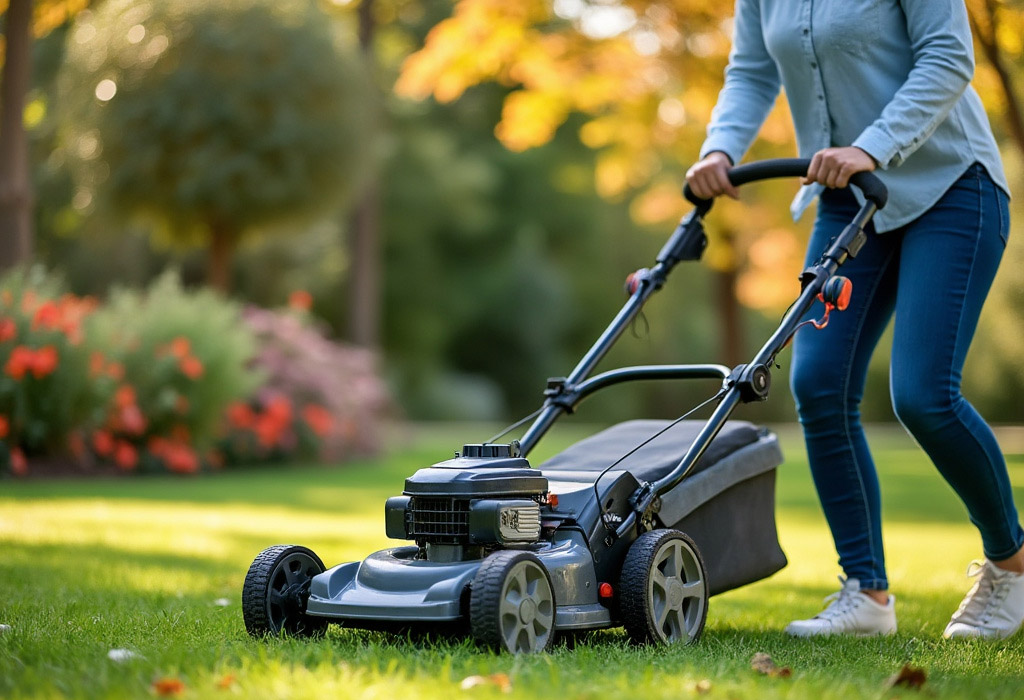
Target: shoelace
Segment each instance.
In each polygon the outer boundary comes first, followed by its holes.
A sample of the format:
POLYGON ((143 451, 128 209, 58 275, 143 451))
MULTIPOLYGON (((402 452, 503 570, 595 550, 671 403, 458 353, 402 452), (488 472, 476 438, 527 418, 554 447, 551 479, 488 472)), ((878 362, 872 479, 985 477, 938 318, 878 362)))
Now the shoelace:
POLYGON ((828 620, 834 619, 842 616, 854 608, 859 601, 858 598, 859 592, 846 587, 846 580, 841 575, 839 578, 842 587, 838 592, 831 594, 824 599, 824 602, 828 604, 826 608, 819 613, 816 617, 828 620))
POLYGON ((989 569, 983 561, 975 560, 969 563, 966 576, 977 579, 965 597, 953 617, 954 621, 966 616, 968 623, 973 616, 980 624, 986 624, 990 619, 993 613, 1002 603, 1008 595, 1010 588, 1010 580, 1005 577, 996 578, 989 573, 989 569))

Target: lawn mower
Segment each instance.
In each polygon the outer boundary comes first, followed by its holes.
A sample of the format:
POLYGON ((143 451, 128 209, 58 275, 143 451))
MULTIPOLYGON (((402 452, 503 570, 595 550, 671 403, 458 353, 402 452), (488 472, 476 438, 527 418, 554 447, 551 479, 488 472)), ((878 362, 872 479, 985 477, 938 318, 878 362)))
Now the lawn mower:
MULTIPOLYGON (((713 202, 684 191, 695 207, 681 221, 650 267, 628 275, 626 304, 567 377, 548 379, 542 407, 503 434, 532 422, 518 441, 465 444, 452 458, 421 469, 406 479, 404 491, 384 503, 387 537, 412 542, 327 569, 315 552, 297 545, 270 546, 254 559, 243 584, 242 607, 245 626, 251 635, 319 635, 331 622, 354 628, 401 630, 461 629, 486 646, 515 653, 544 651, 559 633, 623 626, 631 639, 640 643, 692 643, 700 637, 707 615, 708 597, 767 577, 787 564, 776 533, 774 510, 775 469, 783 462, 776 435, 745 421, 727 421, 738 404, 767 399, 775 358, 803 325, 825 326, 829 312, 846 308, 852 284, 836 272, 868 240, 864 228, 888 197, 883 183, 869 172, 852 179, 865 201, 849 225, 800 276, 801 292, 773 334, 749 363, 730 368, 715 364, 623 367, 591 376, 596 366, 679 262, 700 260, 707 242, 702 223, 713 202), (722 388, 699 407, 714 404, 709 419, 641 420, 624 422, 584 439, 534 468, 527 457, 554 422, 595 392, 629 380, 719 379, 722 388), (821 319, 809 314, 818 301, 825 303, 821 319)), ((734 186, 770 178, 806 175, 807 159, 779 159, 738 166, 728 173, 734 186)))

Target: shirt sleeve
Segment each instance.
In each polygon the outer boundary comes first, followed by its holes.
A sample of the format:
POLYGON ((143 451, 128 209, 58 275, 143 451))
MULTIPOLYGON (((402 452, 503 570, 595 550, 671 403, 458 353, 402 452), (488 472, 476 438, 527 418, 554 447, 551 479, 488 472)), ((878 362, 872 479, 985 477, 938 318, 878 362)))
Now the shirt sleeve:
POLYGON ((964 0, 900 0, 907 22, 907 28, 913 54, 913 65, 906 80, 883 110, 879 118, 864 130, 853 143, 873 157, 883 169, 897 166, 926 141, 933 132, 947 117, 969 84, 974 74, 974 59, 972 38, 964 0))
POLYGON ((699 151, 701 159, 714 150, 727 153, 733 163, 738 163, 749 148, 780 92, 780 77, 774 61, 769 54, 764 43, 760 12, 759 0, 736 0, 733 43, 725 73, 725 80, 707 128, 707 138, 699 151))

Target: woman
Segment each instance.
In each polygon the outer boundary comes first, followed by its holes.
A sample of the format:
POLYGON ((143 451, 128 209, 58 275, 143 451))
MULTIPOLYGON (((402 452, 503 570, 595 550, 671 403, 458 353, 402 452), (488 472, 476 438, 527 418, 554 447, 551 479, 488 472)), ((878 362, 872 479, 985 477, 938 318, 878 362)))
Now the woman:
POLYGON ((882 545, 878 481, 858 413, 870 357, 890 317, 896 316, 890 375, 895 413, 964 502, 981 536, 986 561, 970 573, 979 577, 945 629, 944 637, 1004 638, 1016 632, 1024 619, 1024 533, 1019 523, 1004 458, 990 428, 960 393, 961 368, 1008 236, 1008 190, 998 151, 978 96, 969 85, 974 70, 971 34, 963 0, 737 0, 734 42, 725 79, 699 160, 686 175, 697 196, 737 195, 727 178, 728 167, 742 158, 783 86, 794 117, 800 153, 813 161, 792 209, 795 217, 819 194, 818 212, 807 255, 809 264, 853 217, 861 197, 845 188, 853 173, 876 170, 889 189, 889 205, 876 215, 867 246, 842 268, 855 290, 850 307, 823 331, 796 335, 791 379, 815 483, 840 558, 842 587, 822 613, 786 627, 792 636, 890 634, 897 630, 893 596, 889 595, 882 545))

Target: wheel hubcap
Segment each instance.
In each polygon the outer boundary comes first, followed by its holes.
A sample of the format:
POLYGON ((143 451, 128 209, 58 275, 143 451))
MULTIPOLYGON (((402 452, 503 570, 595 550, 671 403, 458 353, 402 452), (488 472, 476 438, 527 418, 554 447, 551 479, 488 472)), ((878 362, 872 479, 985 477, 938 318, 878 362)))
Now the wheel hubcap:
POLYGON ((536 603, 531 598, 526 598, 520 603, 519 613, 520 621, 525 625, 533 622, 536 617, 537 609, 536 603))
POLYGON ((659 636, 666 642, 691 641, 698 631, 705 601, 705 584, 694 553, 683 540, 674 539, 665 543, 656 555, 648 591, 650 607, 655 628, 659 636))
POLYGON ((527 561, 514 565, 505 580, 499 609, 501 633, 505 646, 514 653, 539 651, 546 646, 553 629, 554 609, 552 590, 542 569, 535 563, 527 561))
POLYGON ((279 562, 270 577, 267 603, 269 620, 275 629, 295 632, 302 626, 312 578, 322 572, 319 564, 311 557, 301 552, 296 552, 287 556, 279 562))

